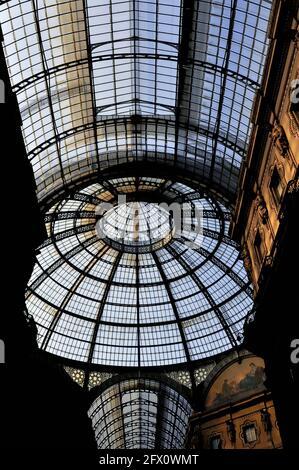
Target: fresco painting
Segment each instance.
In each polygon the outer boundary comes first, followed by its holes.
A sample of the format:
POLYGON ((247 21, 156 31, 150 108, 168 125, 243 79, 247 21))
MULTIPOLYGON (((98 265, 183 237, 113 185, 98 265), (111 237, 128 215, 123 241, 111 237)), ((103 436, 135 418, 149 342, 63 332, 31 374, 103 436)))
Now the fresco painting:
POLYGON ((261 358, 255 357, 243 359, 241 365, 237 362, 230 366, 216 379, 209 392, 206 401, 206 407, 212 407, 237 401, 238 399, 242 399, 256 390, 265 390, 264 382, 266 378, 264 367, 264 362, 261 358))

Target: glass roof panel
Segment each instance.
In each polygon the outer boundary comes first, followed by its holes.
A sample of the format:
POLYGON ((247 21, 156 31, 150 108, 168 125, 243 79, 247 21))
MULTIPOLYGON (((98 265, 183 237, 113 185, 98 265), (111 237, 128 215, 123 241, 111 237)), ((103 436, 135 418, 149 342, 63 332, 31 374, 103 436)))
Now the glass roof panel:
POLYGON ((250 127, 250 114, 255 94, 259 88, 267 49, 267 27, 272 2, 268 0, 188 0, 126 0, 104 0, 100 2, 93 0, 12 0, 0 6, 1 23, 4 35, 4 47, 13 88, 16 93, 23 121, 23 133, 29 158, 32 163, 41 200, 85 176, 96 175, 99 171, 116 164, 139 160, 155 161, 192 172, 231 200, 236 193, 239 169, 246 152, 250 127))

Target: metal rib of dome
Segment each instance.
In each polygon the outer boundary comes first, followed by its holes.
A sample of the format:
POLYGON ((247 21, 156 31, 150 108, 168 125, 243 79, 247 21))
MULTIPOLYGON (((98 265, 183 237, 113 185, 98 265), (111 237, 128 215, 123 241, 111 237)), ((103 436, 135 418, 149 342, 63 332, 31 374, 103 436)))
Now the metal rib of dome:
POLYGON ((13 86, 19 103, 23 124, 23 133, 29 159, 33 165, 40 201, 83 178, 88 179, 103 169, 127 162, 138 161, 160 162, 179 171, 186 170, 232 201, 236 192, 240 164, 246 152, 250 127, 250 115, 255 93, 259 88, 267 46, 266 34, 271 4, 270 0, 143 0, 72 0, 12 0, 1 3, 0 11, 6 57, 13 86))
MULTIPOLYGON (((202 190, 195 190, 181 183, 167 179, 146 177, 128 177, 103 181, 74 192, 63 200, 54 204, 45 217, 49 237, 40 248, 38 259, 27 293, 27 306, 38 325, 40 346, 44 350, 66 360, 78 362, 97 368, 104 367, 163 367, 194 362, 221 353, 238 345, 244 319, 252 304, 251 291, 237 246, 227 236, 230 215, 226 208, 202 190), (181 233, 176 237, 176 232, 166 245, 143 252, 138 251, 126 252, 120 247, 113 247, 103 238, 98 237, 97 224, 101 205, 118 208, 118 195, 126 196, 128 201, 150 201, 153 206, 163 202, 184 204, 189 224, 183 224, 181 233), (202 219, 199 224, 195 210, 201 210, 202 219), (201 226, 201 231, 197 230, 196 224, 201 226)), ((153 223, 156 229, 157 221, 154 216, 153 223)))

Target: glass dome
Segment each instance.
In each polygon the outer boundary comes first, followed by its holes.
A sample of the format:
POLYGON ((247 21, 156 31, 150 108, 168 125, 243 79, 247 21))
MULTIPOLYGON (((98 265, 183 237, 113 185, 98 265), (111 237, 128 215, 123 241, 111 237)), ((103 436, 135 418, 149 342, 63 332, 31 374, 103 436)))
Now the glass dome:
POLYGON ((173 233, 172 221, 169 213, 163 206, 145 201, 137 201, 133 202, 119 203, 104 214, 97 227, 98 234, 114 247, 121 250, 131 252, 146 252, 159 248, 171 240, 173 233))
POLYGON ((27 308, 37 322, 40 348, 68 361, 99 368, 171 366, 199 361, 238 346, 245 316, 252 306, 252 293, 237 246, 227 235, 230 217, 228 210, 202 189, 195 189, 172 179, 130 176, 98 182, 69 194, 61 201, 54 204, 45 216, 48 238, 40 248, 36 265, 27 290, 27 308))

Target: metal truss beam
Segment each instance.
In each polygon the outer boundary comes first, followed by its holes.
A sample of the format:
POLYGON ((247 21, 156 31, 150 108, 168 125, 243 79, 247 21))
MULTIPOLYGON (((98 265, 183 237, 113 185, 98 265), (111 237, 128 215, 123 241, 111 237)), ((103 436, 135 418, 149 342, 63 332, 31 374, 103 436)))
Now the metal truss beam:
MULTIPOLYGON (((60 72, 80 66, 88 65, 88 58, 83 58, 51 67, 49 67, 46 71, 42 71, 32 75, 12 86, 13 91, 17 93, 21 91, 25 88, 40 80, 60 72)), ((260 87, 259 83, 252 80, 248 77, 237 72, 212 63, 200 60, 186 61, 186 65, 193 65, 201 67, 206 70, 209 70, 220 74, 227 73, 227 75, 240 81, 254 90, 257 91, 260 87)), ((98 62, 115 60, 120 59, 141 59, 164 60, 175 62, 178 60, 176 55, 172 56, 168 54, 138 53, 123 53, 120 54, 93 55, 92 60, 94 63, 98 62)))
POLYGON ((50 114, 54 133, 54 137, 57 154, 63 185, 65 185, 65 180, 64 169, 62 160, 61 156, 60 145, 58 135, 58 131, 55 116, 54 108, 54 104, 52 100, 51 80, 48 74, 48 70, 47 57, 44 48, 42 37, 42 33, 40 27, 39 10, 39 6, 35 4, 35 1, 31 1, 36 31, 38 39, 38 46, 41 54, 43 74, 50 80, 45 79, 46 88, 50 114))
MULTIPOLYGON (((187 124, 180 121, 180 129, 188 130, 220 142, 225 146, 236 152, 241 156, 245 156, 246 152, 246 145, 244 142, 244 146, 240 146, 233 137, 230 141, 228 134, 222 135, 220 129, 218 133, 214 132, 209 129, 198 126, 195 126, 189 123, 187 124)), ((31 160, 40 153, 58 142, 62 141, 78 133, 94 129, 94 122, 90 122, 69 129, 55 136, 45 140, 45 141, 33 149, 28 154, 28 158, 31 160)), ((155 118, 151 116, 149 117, 143 115, 141 122, 147 128, 148 124, 153 124, 157 126, 160 124, 166 127, 169 126, 175 127, 175 121, 164 119, 160 117, 155 118)), ((126 125, 133 122, 131 117, 120 117, 112 118, 110 117, 97 122, 97 127, 104 126, 105 128, 110 125, 115 126, 119 123, 126 125)), ((117 141, 117 131, 116 129, 115 138, 117 141)), ((157 129, 154 133, 157 134, 157 129)))
MULTIPOLYGON (((96 197, 91 195, 80 193, 76 193, 67 198, 69 199, 73 199, 79 201, 86 202, 92 204, 93 204, 96 206, 100 204, 102 202, 107 202, 106 200, 99 197, 96 197)), ((101 180, 99 178, 98 180, 99 184, 102 184, 101 180)))
POLYGON ((227 236, 206 228, 203 228, 203 235, 213 239, 217 240, 221 239, 221 241, 228 245, 233 247, 237 249, 239 249, 239 244, 227 236))
POLYGON ((60 241, 66 238, 70 237, 74 235, 91 231, 94 231, 95 227, 95 223, 94 222, 92 223, 74 228, 52 235, 43 242, 39 247, 39 249, 42 249, 52 244, 54 240, 56 241, 60 241))
POLYGON ((192 30, 192 26, 194 9, 194 0, 181 0, 180 19, 181 24, 180 33, 180 40, 177 63, 177 78, 176 87, 177 91, 175 117, 175 144, 174 161, 176 162, 178 158, 179 134, 181 119, 182 104, 184 97, 184 92, 186 73, 185 64, 189 54, 189 41, 192 30))
MULTIPOLYGON (((203 210, 203 216, 204 218, 213 219, 219 219, 219 212, 215 210, 203 210)), ((229 212, 222 212, 223 218, 226 221, 230 222, 231 220, 231 213, 229 212)))
MULTIPOLYGON (((200 178, 201 185, 207 192, 207 197, 212 196, 223 203, 232 205, 235 199, 233 194, 229 188, 224 188, 220 185, 214 182, 212 187, 203 172, 204 168, 198 168, 198 173, 191 172, 188 168, 182 169, 178 175, 176 168, 171 164, 165 164, 165 154, 161 152, 147 152, 148 159, 137 161, 128 161, 119 165, 110 167, 106 166, 102 171, 102 177, 111 179, 116 178, 124 178, 131 176, 143 174, 145 176, 156 178, 157 173, 165 178, 170 177, 174 178, 179 182, 194 187, 198 187, 198 178, 200 178)), ((71 198, 74 192, 84 188, 89 184, 100 183, 99 176, 96 170, 90 173, 69 181, 67 187, 59 187, 49 194, 40 200, 41 211, 45 212, 56 202, 66 198, 66 195, 71 198)), ((120 151, 122 158, 129 155, 126 151, 123 155, 120 151)), ((230 167, 228 171, 235 171, 236 167, 230 167)), ((55 181, 59 178, 58 174, 53 175, 55 181)), ((112 151, 112 156, 116 158, 115 154, 112 151)), ((80 192, 80 199, 82 195, 80 192)))
POLYGON ((219 96, 219 102, 218 106, 216 124, 216 128, 213 148, 212 155, 212 159, 210 167, 210 178, 212 181, 216 162, 217 150, 221 128, 221 124, 225 93, 227 81, 229 66, 230 57, 232 45, 232 41, 234 29, 235 19, 237 4, 237 0, 232 0, 231 13, 229 26, 225 56, 223 71, 221 72, 222 78, 221 88, 219 96))
POLYGON ((68 211, 49 213, 45 215, 44 219, 45 223, 61 220, 78 219, 95 219, 96 215, 95 216, 95 211, 83 211, 77 210, 79 211, 68 211))

